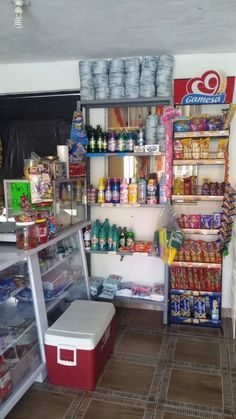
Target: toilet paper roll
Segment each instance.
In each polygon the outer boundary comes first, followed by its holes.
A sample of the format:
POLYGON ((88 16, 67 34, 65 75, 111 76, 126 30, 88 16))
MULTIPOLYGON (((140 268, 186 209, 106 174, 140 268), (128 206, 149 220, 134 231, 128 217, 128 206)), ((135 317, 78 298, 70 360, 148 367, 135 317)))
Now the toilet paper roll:
POLYGON ((66 175, 68 179, 69 177, 69 147, 66 145, 58 145, 57 148, 57 155, 60 161, 64 163, 65 163, 66 169, 66 175))

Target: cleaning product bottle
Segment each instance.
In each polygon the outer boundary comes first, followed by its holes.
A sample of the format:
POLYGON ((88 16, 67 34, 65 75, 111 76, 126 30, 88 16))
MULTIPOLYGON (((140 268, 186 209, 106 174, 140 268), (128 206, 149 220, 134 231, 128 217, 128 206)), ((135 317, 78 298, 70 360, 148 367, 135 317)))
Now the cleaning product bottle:
POLYGON ((142 175, 138 183, 138 203, 142 204, 146 204, 147 187, 145 177, 142 175))
POLYGON ((112 251, 113 249, 113 228, 114 227, 110 226, 108 234, 108 238, 107 243, 108 250, 112 251))
POLYGON ((99 250, 99 230, 100 230, 99 226, 97 222, 95 222, 94 224, 93 222, 91 233, 91 250, 99 250))
POLYGON ((120 246, 121 247, 125 247, 126 243, 126 237, 125 230, 126 229, 122 228, 120 234, 119 242, 120 246))
POLYGON ((100 177, 98 186, 97 190, 98 188, 97 202, 101 204, 105 203, 105 179, 100 177))
POLYGON ((113 179, 112 190, 112 202, 115 203, 115 204, 120 202, 120 179, 116 177, 116 178, 113 179))
POLYGON ((157 203, 156 188, 155 179, 150 178, 148 182, 147 189, 147 204, 152 205, 153 205, 157 203))
POLYGON ((99 237, 99 249, 101 250, 105 250, 106 248, 106 226, 103 225, 101 229, 100 228, 99 237))
POLYGON ((120 185, 120 203, 123 204, 128 204, 129 200, 128 199, 128 185, 125 178, 124 178, 121 184, 120 185))
POLYGON ((117 251, 119 247, 119 231, 115 224, 113 227, 113 234, 112 238, 113 242, 112 250, 117 251))
POLYGON ((107 203, 111 203, 112 201, 112 187, 111 178, 107 178, 105 193, 105 202, 107 203))
POLYGON ((165 175, 163 172, 159 183, 159 203, 162 204, 166 204, 167 200, 166 191, 166 180, 165 175))
POLYGON ((138 189, 136 179, 133 177, 130 184, 129 183, 128 190, 128 199, 130 205, 135 204, 137 203, 138 193, 138 189))

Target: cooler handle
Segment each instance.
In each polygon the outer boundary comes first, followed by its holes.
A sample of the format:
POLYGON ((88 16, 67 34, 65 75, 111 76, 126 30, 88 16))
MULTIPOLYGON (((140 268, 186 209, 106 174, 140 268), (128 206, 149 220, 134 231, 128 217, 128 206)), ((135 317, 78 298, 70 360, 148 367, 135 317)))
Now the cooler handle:
POLYGON ((57 363, 61 365, 68 366, 76 366, 77 364, 76 356, 77 352, 76 348, 68 345, 69 346, 64 345, 66 346, 57 346, 57 363), (73 352, 73 361, 65 360, 61 359, 60 354, 60 352, 62 349, 67 350, 69 350, 73 352))

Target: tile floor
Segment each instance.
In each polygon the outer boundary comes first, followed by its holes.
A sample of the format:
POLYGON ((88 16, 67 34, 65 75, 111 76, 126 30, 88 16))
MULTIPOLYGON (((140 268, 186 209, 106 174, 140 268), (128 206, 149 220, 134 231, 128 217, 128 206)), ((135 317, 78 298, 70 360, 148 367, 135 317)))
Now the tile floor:
POLYGON ((143 310, 117 309, 117 331, 115 349, 98 381, 95 391, 89 392, 51 385, 46 382, 41 384, 35 383, 23 397, 7 417, 7 419, 148 419, 236 418, 236 346, 231 336, 230 321, 224 320, 223 329, 203 328, 177 325, 163 326, 161 313, 143 310))

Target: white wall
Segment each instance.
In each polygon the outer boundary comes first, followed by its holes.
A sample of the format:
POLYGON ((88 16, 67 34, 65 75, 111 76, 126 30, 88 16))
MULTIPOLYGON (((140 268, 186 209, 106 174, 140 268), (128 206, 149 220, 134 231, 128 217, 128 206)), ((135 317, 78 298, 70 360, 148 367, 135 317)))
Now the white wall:
MULTIPOLYGON (((9 93, 19 93, 49 91, 66 90, 75 90, 79 88, 78 61, 65 61, 63 62, 39 63, 35 63, 0 65, 0 94, 9 93)), ((205 71, 210 69, 219 70, 223 70, 229 76, 236 76, 236 53, 227 53, 225 54, 207 54, 185 55, 179 55, 175 56, 175 63, 174 78, 186 78, 196 76, 200 76, 205 71)), ((231 292, 230 288, 231 282, 231 264, 232 259, 231 254, 225 259, 223 274, 223 307, 229 308, 231 304, 231 292)), ((234 139, 236 132, 236 123, 234 120, 231 127, 230 156, 230 179, 233 186, 236 186, 236 166, 233 162, 233 158, 236 154, 236 142, 234 139)), ((236 103, 236 90, 235 88, 234 99, 236 103)))

